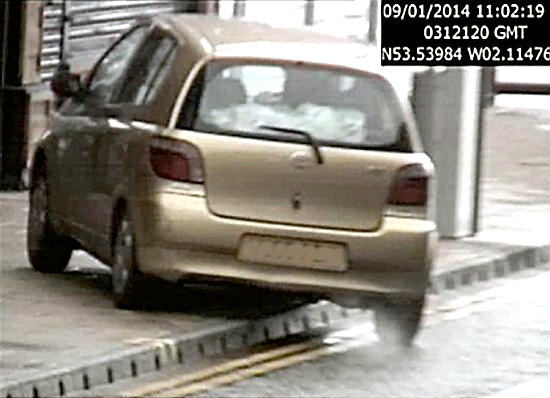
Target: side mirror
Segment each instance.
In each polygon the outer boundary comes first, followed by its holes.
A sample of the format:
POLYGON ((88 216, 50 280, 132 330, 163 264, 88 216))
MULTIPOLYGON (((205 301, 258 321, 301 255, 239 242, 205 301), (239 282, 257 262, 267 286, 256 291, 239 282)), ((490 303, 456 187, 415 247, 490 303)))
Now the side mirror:
POLYGON ((83 91, 79 76, 70 72, 69 65, 65 63, 61 63, 58 68, 53 77, 51 81, 50 86, 52 90, 60 99, 68 97, 74 97, 82 94, 83 91))

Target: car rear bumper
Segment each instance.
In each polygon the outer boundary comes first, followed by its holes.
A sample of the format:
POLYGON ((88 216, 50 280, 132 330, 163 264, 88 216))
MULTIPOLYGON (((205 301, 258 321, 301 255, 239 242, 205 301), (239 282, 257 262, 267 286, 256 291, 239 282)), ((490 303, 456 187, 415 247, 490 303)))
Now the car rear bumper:
POLYGON ((432 221, 385 217, 380 229, 370 232, 323 229, 299 226, 275 224, 218 217, 210 212, 204 197, 162 192, 133 202, 137 247, 137 260, 142 271, 171 280, 192 276, 230 279, 285 289, 326 293, 394 294, 408 296, 421 296, 427 287, 437 239, 435 225, 432 221), (342 242, 347 246, 348 271, 340 272, 242 262, 237 259, 239 243, 244 234, 256 234, 317 241, 342 242))

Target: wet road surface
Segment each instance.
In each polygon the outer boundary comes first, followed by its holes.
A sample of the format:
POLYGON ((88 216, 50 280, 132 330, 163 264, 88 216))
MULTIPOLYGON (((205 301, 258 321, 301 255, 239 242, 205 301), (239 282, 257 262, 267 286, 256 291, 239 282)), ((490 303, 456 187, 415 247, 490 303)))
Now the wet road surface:
POLYGON ((152 396, 242 397, 318 397, 435 397, 540 398, 550 396, 550 304, 547 290, 550 285, 550 272, 546 269, 527 271, 514 276, 440 296, 432 297, 426 311, 425 326, 411 350, 397 350, 382 346, 378 341, 371 323, 362 324, 323 336, 251 353, 237 360, 227 360, 225 369, 218 364, 194 375, 173 375, 169 378, 158 378, 146 384, 124 386, 110 392, 127 396, 148 393, 152 396), (150 388, 155 382, 157 390, 150 388))

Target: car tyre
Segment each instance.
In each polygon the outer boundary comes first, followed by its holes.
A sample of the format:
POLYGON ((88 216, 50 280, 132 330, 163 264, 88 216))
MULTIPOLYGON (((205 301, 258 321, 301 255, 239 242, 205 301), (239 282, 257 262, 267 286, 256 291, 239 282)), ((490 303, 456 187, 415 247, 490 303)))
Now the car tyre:
POLYGON ((374 307, 374 315, 376 331, 382 343, 404 347, 410 347, 420 327, 425 298, 419 299, 385 300, 374 307))
POLYGON ((123 309, 136 309, 142 305, 143 295, 143 289, 145 281, 145 277, 138 269, 135 258, 135 241, 132 221, 127 211, 125 211, 118 222, 114 244, 113 253, 112 280, 113 300, 115 307, 123 309))
POLYGON ((29 198, 30 205, 29 207, 27 227, 27 254, 30 262, 33 268, 41 272, 50 273, 59 273, 65 270, 71 257, 73 247, 70 240, 57 234, 52 228, 51 217, 49 206, 49 196, 47 183, 45 176, 37 176, 36 180, 31 188, 29 198))

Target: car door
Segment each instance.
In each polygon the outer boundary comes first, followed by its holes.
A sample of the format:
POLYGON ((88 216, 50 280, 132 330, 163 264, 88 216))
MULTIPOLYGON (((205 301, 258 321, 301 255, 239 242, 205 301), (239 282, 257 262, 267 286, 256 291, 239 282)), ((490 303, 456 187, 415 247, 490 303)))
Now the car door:
POLYGON ((107 107, 111 109, 111 113, 105 121, 106 125, 96 137, 95 153, 93 169, 95 173, 92 177, 93 185, 88 193, 88 202, 95 205, 97 216, 90 220, 96 233, 103 238, 102 244, 108 245, 112 209, 115 196, 124 193, 129 186, 128 155, 132 142, 141 138, 150 132, 137 128, 133 121, 146 121, 149 104, 158 96, 164 95, 159 89, 173 64, 176 46, 176 41, 165 33, 153 28, 147 35, 135 53, 121 78, 120 88, 107 107))
POLYGON ((135 50, 148 30, 148 26, 138 26, 124 35, 107 50, 94 67, 86 86, 86 92, 81 97, 68 100, 60 110, 60 115, 56 122, 56 130, 59 134, 58 145, 58 152, 62 152, 63 157, 60 169, 60 180, 63 186, 63 193, 66 197, 63 209, 59 209, 64 220, 69 224, 74 235, 86 248, 93 251, 101 239, 96 227, 96 219, 103 216, 101 199, 94 195, 94 185, 97 178, 96 162, 99 138, 109 130, 109 118, 113 112, 112 99, 117 95, 121 78, 135 50))

